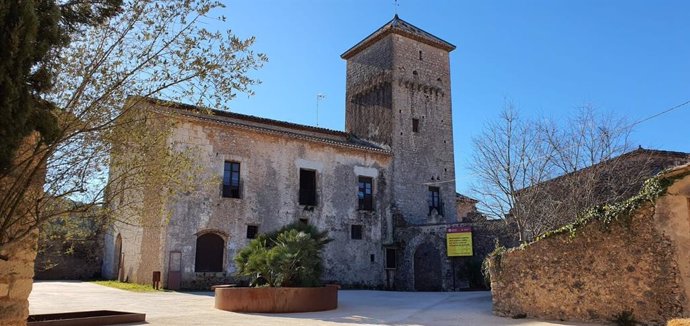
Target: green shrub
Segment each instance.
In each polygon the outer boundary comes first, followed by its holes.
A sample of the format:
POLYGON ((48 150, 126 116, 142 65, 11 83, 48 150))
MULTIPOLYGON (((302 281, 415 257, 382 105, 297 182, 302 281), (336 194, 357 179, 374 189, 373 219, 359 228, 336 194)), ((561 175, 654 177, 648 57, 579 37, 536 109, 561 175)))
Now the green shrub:
MULTIPOLYGON (((319 232, 314 226, 301 223, 296 223, 287 226, 273 233, 260 235, 252 241, 236 255, 235 260, 239 275, 253 277, 261 276, 270 287, 288 286, 311 287, 320 285, 320 277, 323 269, 321 255, 323 247, 332 240, 327 237, 327 232, 319 232)), ((251 282, 256 285, 260 282, 251 282)))

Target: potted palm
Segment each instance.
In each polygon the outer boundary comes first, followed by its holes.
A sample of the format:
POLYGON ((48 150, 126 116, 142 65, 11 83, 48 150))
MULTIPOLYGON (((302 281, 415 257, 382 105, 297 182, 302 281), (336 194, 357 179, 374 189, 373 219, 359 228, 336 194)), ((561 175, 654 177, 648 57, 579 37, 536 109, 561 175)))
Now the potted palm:
POLYGON ((321 253, 325 245, 331 241, 327 236, 327 232, 320 232, 314 226, 301 223, 294 223, 274 232, 260 235, 239 251, 235 258, 238 276, 253 278, 250 288, 215 288, 215 307, 219 309, 238 312, 299 312, 329 310, 337 308, 337 286, 322 286, 320 279, 322 271, 321 253))

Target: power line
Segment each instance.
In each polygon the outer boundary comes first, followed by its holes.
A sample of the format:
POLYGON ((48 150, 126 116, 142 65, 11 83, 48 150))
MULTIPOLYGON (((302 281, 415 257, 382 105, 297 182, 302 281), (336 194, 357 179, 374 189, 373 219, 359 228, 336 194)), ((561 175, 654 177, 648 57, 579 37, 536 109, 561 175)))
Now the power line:
POLYGON ((630 128, 637 125, 657 117, 675 110, 690 104, 690 100, 689 100, 685 102, 657 113, 651 116, 642 119, 629 125, 627 128, 630 128))

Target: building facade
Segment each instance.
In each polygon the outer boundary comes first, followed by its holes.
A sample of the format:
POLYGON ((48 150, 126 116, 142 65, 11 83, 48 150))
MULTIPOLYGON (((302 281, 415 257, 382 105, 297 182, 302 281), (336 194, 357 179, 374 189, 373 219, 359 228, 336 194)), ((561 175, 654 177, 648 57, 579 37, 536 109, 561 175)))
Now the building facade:
POLYGON ((449 225, 458 223, 456 202, 468 203, 456 200, 453 141, 449 54, 454 46, 396 17, 341 55, 347 61, 346 92, 346 124, 344 132, 219 111, 201 112, 192 106, 149 99, 141 100, 141 109, 153 111, 177 122, 171 141, 196 147, 203 176, 217 176, 219 182, 201 186, 203 190, 192 194, 173 194, 164 200, 151 200, 152 205, 163 203, 168 215, 145 217, 160 222, 157 226, 135 226, 116 223, 106 238, 103 274, 108 277, 142 283, 150 282, 154 271, 161 271, 163 284, 170 288, 200 288, 216 283, 234 281, 234 255, 258 233, 269 232, 293 222, 309 223, 328 232, 333 241, 324 249, 324 279, 347 286, 407 290, 448 290, 456 288, 452 262, 445 254, 445 230, 449 225))

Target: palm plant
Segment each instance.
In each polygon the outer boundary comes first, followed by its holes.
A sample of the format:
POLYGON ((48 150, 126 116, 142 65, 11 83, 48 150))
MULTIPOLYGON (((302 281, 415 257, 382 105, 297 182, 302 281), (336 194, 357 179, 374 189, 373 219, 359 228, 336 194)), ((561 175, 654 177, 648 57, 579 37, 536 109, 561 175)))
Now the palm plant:
POLYGON ((320 285, 320 277, 323 269, 321 255, 323 247, 332 240, 327 237, 327 232, 321 232, 313 226, 301 223, 294 223, 269 234, 262 234, 252 241, 236 255, 235 260, 238 270, 237 275, 255 277, 260 274, 270 287, 290 286, 311 287, 320 285))

